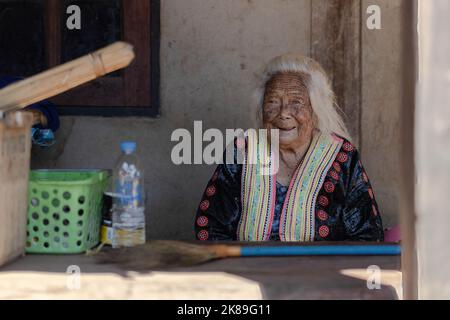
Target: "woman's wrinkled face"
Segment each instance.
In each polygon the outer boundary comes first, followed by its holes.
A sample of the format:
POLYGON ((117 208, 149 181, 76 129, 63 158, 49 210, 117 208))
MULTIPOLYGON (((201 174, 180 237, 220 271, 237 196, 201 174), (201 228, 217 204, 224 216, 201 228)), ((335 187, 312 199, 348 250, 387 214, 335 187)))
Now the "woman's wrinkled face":
POLYGON ((310 141, 314 130, 314 118, 307 88, 306 88, 303 75, 295 73, 280 73, 273 76, 266 84, 263 107, 263 121, 265 129, 279 129, 280 143, 280 147, 294 147, 297 145, 302 145, 310 141))

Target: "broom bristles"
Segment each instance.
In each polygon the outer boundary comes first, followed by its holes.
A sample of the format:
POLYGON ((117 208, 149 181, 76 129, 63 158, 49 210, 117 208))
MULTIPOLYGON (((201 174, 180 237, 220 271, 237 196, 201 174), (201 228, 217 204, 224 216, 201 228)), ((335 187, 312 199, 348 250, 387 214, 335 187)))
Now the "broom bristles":
POLYGON ((93 256, 97 263, 106 264, 116 264, 123 268, 131 270, 145 270, 163 268, 170 268, 191 266, 207 262, 219 258, 215 251, 209 250, 207 246, 197 245, 175 241, 171 241, 155 240, 139 246, 115 249, 109 248, 104 248, 97 252, 91 252, 90 255, 93 256))

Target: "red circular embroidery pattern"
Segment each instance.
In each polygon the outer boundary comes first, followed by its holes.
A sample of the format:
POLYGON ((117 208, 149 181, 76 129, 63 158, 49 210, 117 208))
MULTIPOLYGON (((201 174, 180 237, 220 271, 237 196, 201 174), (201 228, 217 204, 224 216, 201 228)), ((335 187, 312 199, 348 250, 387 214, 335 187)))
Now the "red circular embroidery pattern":
POLYGON ((372 205, 372 207, 373 213, 372 211, 374 217, 378 216, 378 212, 375 206, 376 205, 372 205))
POLYGON ((200 207, 201 211, 206 211, 209 207, 209 201, 207 200, 205 200, 200 203, 200 207))
POLYGON ((335 187, 333 183, 328 181, 328 183, 327 181, 324 185, 324 188, 327 193, 331 193, 334 192, 335 187))
POLYGON ((328 219, 328 215, 325 211, 321 210, 320 209, 317 213, 318 218, 322 221, 326 221, 328 219))
POLYGON ((345 163, 348 159, 348 155, 346 153, 342 152, 340 152, 337 157, 337 160, 342 163, 345 163))
POLYGON ((345 151, 350 152, 354 151, 354 148, 352 144, 348 142, 346 142, 345 144, 344 142, 343 148, 345 151))
POLYGON ((329 176, 335 180, 339 180, 339 175, 336 171, 332 170, 329 171, 329 176))
POLYGON ((204 241, 208 239, 209 235, 207 231, 205 230, 201 230, 197 235, 198 239, 202 241, 204 241))
POLYGON ((333 165, 333 169, 334 167, 335 171, 339 172, 341 171, 341 167, 339 163, 338 162, 334 162, 333 165))
POLYGON ((373 190, 370 188, 369 187, 368 192, 370 197, 373 201, 374 197, 373 190))
POLYGON ((197 220, 197 224, 199 227, 203 227, 207 226, 209 221, 207 217, 205 216, 199 216, 197 220))
POLYGON ((218 172, 215 172, 212 177, 211 179, 212 181, 216 181, 218 177, 218 172))
POLYGON ((329 201, 328 198, 322 195, 320 197, 319 195, 318 201, 319 205, 324 206, 322 207, 327 207, 329 205, 329 201))
POLYGON ((322 238, 326 238, 329 234, 329 228, 326 226, 321 226, 319 229, 319 234, 322 238))
POLYGON ((212 186, 208 187, 206 191, 206 195, 210 197, 214 195, 216 192, 216 188, 213 184, 212 186))

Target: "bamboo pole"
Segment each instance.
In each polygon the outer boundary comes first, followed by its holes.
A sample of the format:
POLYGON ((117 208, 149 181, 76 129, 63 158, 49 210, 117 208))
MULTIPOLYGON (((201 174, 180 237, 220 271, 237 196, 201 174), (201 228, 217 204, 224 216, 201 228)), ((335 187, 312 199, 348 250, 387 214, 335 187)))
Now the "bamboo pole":
POLYGON ((416 219, 417 205, 415 180, 417 175, 416 168, 417 158, 417 154, 415 150, 415 135, 417 136, 415 117, 416 110, 415 91, 416 90, 418 38, 417 31, 417 3, 414 1, 403 1, 401 6, 402 18, 401 38, 402 40, 402 82, 402 100, 400 130, 400 139, 401 143, 398 149, 400 159, 402 159, 402 164, 399 171, 400 175, 399 204, 402 244, 402 255, 401 259, 403 286, 403 299, 408 300, 414 300, 418 298, 418 277, 417 260, 416 237, 416 219))
POLYGON ((15 83, 0 90, 0 112, 16 110, 24 108, 32 104, 57 95, 90 81, 107 74, 123 68, 129 65, 135 57, 133 48, 130 44, 123 42, 117 42, 108 46, 84 56, 48 70, 31 77, 15 83))

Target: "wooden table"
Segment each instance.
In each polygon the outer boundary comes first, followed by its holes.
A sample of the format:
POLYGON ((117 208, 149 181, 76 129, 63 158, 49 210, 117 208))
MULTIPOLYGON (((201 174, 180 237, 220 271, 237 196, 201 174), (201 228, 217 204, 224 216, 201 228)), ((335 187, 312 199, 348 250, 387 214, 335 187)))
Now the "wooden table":
POLYGON ((82 255, 48 256, 37 255, 28 255, 0 269, 0 299, 235 299, 239 300, 256 299, 401 299, 400 256, 320 257, 233 258, 215 261, 199 266, 139 273, 123 270, 115 265, 97 265, 89 257, 82 255), (381 271, 381 288, 372 290, 367 288, 368 266, 378 266, 381 271), (66 273, 69 266, 81 272, 80 276, 66 273))

